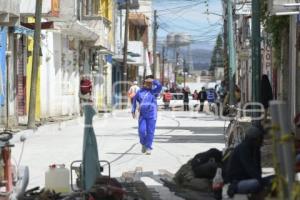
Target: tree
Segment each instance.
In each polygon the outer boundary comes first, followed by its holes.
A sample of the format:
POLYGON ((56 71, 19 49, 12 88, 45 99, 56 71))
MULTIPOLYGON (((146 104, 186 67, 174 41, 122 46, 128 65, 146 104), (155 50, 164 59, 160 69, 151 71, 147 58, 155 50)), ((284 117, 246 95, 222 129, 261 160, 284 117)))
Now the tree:
POLYGON ((221 34, 219 34, 216 41, 213 52, 212 54, 210 67, 210 71, 215 71, 213 70, 217 67, 223 67, 224 65, 223 66, 224 61, 223 56, 223 39, 221 34))

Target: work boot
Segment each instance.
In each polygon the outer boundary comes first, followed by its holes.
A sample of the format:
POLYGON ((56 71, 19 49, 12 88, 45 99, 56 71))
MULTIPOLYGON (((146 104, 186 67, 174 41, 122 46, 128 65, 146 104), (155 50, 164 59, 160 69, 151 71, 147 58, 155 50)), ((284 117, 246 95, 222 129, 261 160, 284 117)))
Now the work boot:
POLYGON ((142 153, 146 153, 146 149, 145 145, 142 145, 142 151, 141 149, 142 153))
POLYGON ((147 155, 151 155, 151 149, 147 149, 145 154, 147 155))

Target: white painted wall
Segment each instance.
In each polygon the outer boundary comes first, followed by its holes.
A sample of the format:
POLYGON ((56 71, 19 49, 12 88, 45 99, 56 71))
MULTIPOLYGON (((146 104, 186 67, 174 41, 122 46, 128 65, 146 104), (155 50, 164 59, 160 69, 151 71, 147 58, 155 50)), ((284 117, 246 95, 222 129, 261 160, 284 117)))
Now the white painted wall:
MULTIPOLYGON (((20 13, 23 14, 33 15, 35 14, 36 0, 20 0, 20 13)), ((51 12, 51 0, 43 0, 42 9, 42 14, 49 14, 47 13, 51 12)), ((1 4, 2 6, 1 1, 5 1, 9 2, 10 0, 9 1, 5 0, 0 0, 0 6, 1 4)), ((14 0, 12 1, 16 1, 18 0, 14 0)))
POLYGON ((13 15, 18 16, 20 12, 20 4, 19 0, 0 0, 0 13, 8 13, 13 15))
POLYGON ((55 78, 54 67, 54 50, 53 33, 51 32, 42 31, 42 34, 46 36, 41 40, 42 53, 43 53, 41 69, 41 85, 40 83, 41 91, 41 116, 42 118, 46 118, 50 117, 50 109, 51 111, 50 104, 51 100, 54 101, 51 98, 50 91, 52 87, 51 88, 50 80, 55 78))
POLYGON ((41 117, 44 118, 54 117, 64 115, 71 115, 79 113, 79 98, 78 94, 79 88, 79 79, 78 64, 74 65, 72 61, 78 59, 78 53, 74 55, 74 52, 69 50, 68 46, 67 37, 58 32, 52 32, 48 31, 43 33, 46 37, 43 40, 42 51, 44 55, 43 57, 41 71, 41 117), (66 60, 62 63, 62 57, 66 60))

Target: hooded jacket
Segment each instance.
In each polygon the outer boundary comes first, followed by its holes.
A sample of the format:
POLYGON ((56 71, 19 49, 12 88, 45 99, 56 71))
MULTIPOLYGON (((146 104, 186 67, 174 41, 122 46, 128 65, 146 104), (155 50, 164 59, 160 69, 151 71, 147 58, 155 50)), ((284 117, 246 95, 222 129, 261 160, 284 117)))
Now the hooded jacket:
POLYGON ((260 150, 263 134, 262 130, 256 127, 252 126, 246 131, 246 136, 245 140, 241 143, 234 149, 230 158, 227 166, 225 166, 225 182, 231 182, 244 180, 249 179, 256 179, 260 181, 262 177, 261 162, 261 155, 260 150))
POLYGON ((156 96, 157 98, 162 89, 162 85, 156 79, 155 81, 154 79, 152 88, 150 89, 144 87, 139 90, 135 96, 133 100, 132 113, 135 113, 137 106, 137 101, 139 104, 140 117, 157 119, 157 103, 156 96))

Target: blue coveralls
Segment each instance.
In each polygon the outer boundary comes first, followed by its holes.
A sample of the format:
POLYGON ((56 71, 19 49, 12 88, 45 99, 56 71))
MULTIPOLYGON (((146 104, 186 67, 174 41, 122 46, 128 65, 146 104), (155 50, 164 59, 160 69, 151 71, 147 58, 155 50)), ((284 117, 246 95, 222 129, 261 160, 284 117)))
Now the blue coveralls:
POLYGON ((152 145, 154 136, 155 129, 157 117, 157 102, 156 98, 162 90, 162 86, 159 81, 155 80, 154 79, 152 89, 142 88, 138 91, 133 100, 132 113, 135 113, 138 101, 139 105, 140 114, 139 119, 139 125, 138 130, 139 134, 140 142, 143 145, 148 149, 152 149, 152 145))

